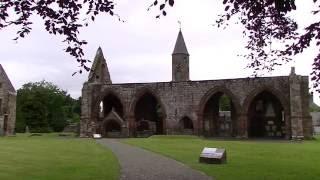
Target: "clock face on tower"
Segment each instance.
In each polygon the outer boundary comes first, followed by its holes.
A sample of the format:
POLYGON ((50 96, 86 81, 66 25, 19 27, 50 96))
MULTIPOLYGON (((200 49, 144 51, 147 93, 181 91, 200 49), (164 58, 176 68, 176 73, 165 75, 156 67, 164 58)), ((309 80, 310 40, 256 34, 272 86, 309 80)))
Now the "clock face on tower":
POLYGON ((176 65, 176 70, 177 72, 181 72, 182 70, 182 66, 183 65, 180 64, 176 65))

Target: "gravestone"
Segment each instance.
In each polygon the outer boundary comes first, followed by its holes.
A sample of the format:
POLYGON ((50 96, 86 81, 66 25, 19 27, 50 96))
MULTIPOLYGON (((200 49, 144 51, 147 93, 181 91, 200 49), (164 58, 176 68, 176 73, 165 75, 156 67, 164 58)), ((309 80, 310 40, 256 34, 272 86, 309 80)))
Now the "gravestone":
POLYGON ((205 147, 202 151, 200 155, 199 160, 200 163, 215 164, 221 164, 226 163, 226 151, 225 149, 215 148, 211 148, 205 147))
POLYGON ((30 133, 30 131, 28 126, 26 126, 25 131, 25 133, 30 133))

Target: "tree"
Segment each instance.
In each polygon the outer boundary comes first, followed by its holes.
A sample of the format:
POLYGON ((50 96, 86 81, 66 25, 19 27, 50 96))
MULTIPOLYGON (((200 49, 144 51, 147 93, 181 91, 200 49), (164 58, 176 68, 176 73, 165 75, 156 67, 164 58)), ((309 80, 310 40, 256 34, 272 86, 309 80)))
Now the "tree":
POLYGON ((24 105, 20 107, 18 105, 20 111, 17 112, 19 115, 17 119, 17 132, 23 132, 26 126, 30 128, 32 132, 43 132, 41 133, 49 132, 49 127, 46 116, 46 112, 47 110, 42 104, 36 96, 34 96, 34 97, 27 100, 24 105), (21 121, 22 119, 23 117, 23 121, 21 121))
POLYGON ((81 98, 80 96, 77 100, 71 99, 73 100, 72 113, 73 114, 72 117, 72 122, 75 123, 79 122, 80 121, 81 109, 81 98))
POLYGON ((227 95, 224 94, 220 97, 219 102, 219 107, 220 109, 218 110, 225 111, 231 111, 231 103, 232 103, 230 99, 227 95))
POLYGON ((43 81, 32 83, 24 84, 22 88, 17 91, 17 113, 16 132, 24 132, 26 125, 30 128, 31 132, 47 132, 54 131, 58 132, 63 130, 66 125, 71 122, 78 122, 80 116, 74 111, 74 107, 78 106, 78 101, 73 99, 64 91, 60 89, 55 85, 49 82, 43 81))
MULTIPOLYGON (((223 0, 225 11, 216 22, 219 27, 225 27, 230 21, 235 19, 236 23, 242 24, 244 28, 243 33, 249 39, 246 46, 250 53, 243 55, 250 60, 248 67, 253 68, 256 73, 262 70, 272 71, 274 68, 292 60, 292 56, 303 52, 309 46, 313 40, 319 48, 320 44, 320 21, 312 23, 306 27, 304 32, 298 32, 298 25, 295 20, 291 18, 288 12, 296 10, 295 0, 223 0), (284 46, 277 48, 271 46, 275 42, 284 46)), ((83 58, 84 53, 82 47, 88 42, 78 39, 79 29, 84 26, 87 26, 99 13, 107 13, 112 16, 116 16, 121 20, 118 15, 114 13, 115 5, 114 0, 76 0, 72 1, 56 0, 41 0, 37 1, 31 0, 22 0, 18 1, 2 0, 0 3, 0 30, 9 26, 21 26, 21 30, 17 32, 18 37, 16 39, 25 37, 31 30, 31 26, 30 16, 37 13, 45 22, 45 29, 51 34, 64 36, 67 46, 65 51, 76 58, 83 69, 90 70, 86 65, 87 60, 83 58), (18 17, 15 19, 9 17, 9 12, 14 11, 10 17, 18 17), (79 18, 84 16, 84 19, 79 18)), ((159 18, 167 15, 166 6, 174 6, 174 0, 154 0, 149 8, 158 7, 161 12, 155 17, 159 18)), ((320 76, 320 49, 318 54, 314 59, 312 75, 314 86, 319 92, 320 76)), ((318 0, 312 0, 316 9, 310 13, 318 17, 320 10, 320 5, 318 0)), ((193 3, 201 3, 200 1, 193 3)), ((193 13, 192 9, 189 13, 193 13)))

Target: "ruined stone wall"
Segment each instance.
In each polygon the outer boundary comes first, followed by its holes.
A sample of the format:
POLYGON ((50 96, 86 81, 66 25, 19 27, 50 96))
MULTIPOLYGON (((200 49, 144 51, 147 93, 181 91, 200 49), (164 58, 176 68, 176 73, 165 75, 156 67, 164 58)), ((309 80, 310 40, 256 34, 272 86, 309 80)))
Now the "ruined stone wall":
POLYGON ((306 138, 311 138, 313 134, 313 129, 312 118, 310 114, 310 110, 309 105, 310 105, 309 101, 310 97, 309 88, 309 81, 308 77, 304 76, 301 76, 301 92, 302 106, 303 132, 303 136, 306 138))
POLYGON ((8 96, 8 112, 7 110, 8 115, 8 119, 7 130, 6 135, 13 135, 15 132, 16 115, 16 93, 9 93, 8 96))
POLYGON ((179 128, 179 121, 186 116, 192 120, 195 129, 195 133, 201 135, 203 110, 206 103, 211 96, 218 92, 222 92, 229 96, 234 104, 236 112, 236 132, 238 137, 248 137, 247 130, 247 113, 250 104, 256 95, 264 91, 268 91, 277 97, 283 106, 286 115, 287 127, 287 138, 291 138, 291 132, 297 133, 294 135, 309 136, 312 130, 311 119, 308 110, 308 85, 307 77, 297 76, 292 82, 287 75, 282 77, 248 78, 219 80, 197 81, 171 82, 147 83, 112 84, 108 85, 94 84, 86 84, 83 89, 82 120, 82 136, 88 135, 94 131, 95 122, 98 116, 97 109, 100 101, 109 93, 115 94, 120 100, 124 108, 124 120, 129 121, 129 134, 130 136, 135 123, 134 116, 134 112, 135 104, 144 93, 148 92, 154 95, 165 111, 165 134, 173 134, 178 132, 179 128), (299 108, 292 108, 292 102, 296 102, 300 103, 299 108))
POLYGON ((0 84, 1 82, 0 93, 1 104, 0 113, 0 135, 10 135, 14 134, 15 123, 16 117, 16 93, 14 92, 10 92, 10 85, 12 85, 8 83, 6 78, 1 74, 0 77, 0 84), (6 128, 5 126, 4 128, 5 124, 4 122, 6 117, 7 119, 6 128))
POLYGON ((320 134, 320 112, 311 112, 310 114, 312 117, 313 129, 313 133, 316 134, 320 134))

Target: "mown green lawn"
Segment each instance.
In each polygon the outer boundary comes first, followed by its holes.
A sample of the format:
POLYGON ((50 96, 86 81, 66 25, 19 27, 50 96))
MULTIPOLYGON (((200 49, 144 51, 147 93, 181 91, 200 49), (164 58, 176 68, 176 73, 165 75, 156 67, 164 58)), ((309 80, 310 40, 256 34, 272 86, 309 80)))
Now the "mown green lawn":
POLYGON ((278 141, 233 141, 213 140, 203 139, 192 136, 154 136, 150 138, 130 139, 125 140, 126 143, 137 146, 159 153, 177 160, 193 168, 204 172, 210 176, 214 177, 219 180, 250 180, 277 179, 290 180, 294 179, 298 180, 307 179, 305 180, 316 179, 320 179, 320 139, 302 142, 278 141), (203 147, 213 147, 226 148, 227 152, 227 164, 221 165, 216 165, 200 164, 198 161, 199 155, 203 147))
POLYGON ((0 179, 3 180, 85 180, 109 180, 118 179, 119 175, 119 165, 117 159, 110 151, 98 144, 93 139, 85 139, 66 137, 58 137, 57 134, 53 134, 29 137, 21 134, 16 137, 0 137, 0 179))

